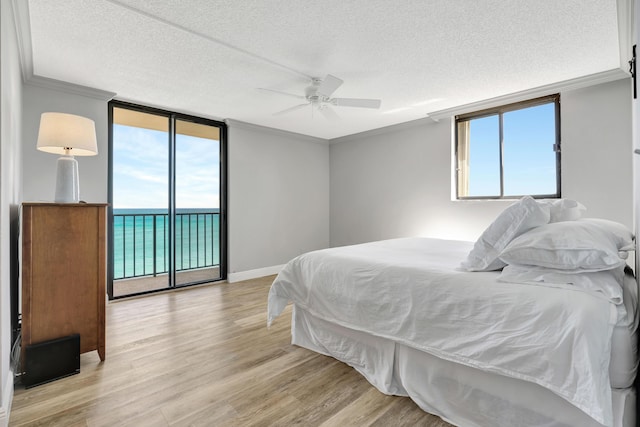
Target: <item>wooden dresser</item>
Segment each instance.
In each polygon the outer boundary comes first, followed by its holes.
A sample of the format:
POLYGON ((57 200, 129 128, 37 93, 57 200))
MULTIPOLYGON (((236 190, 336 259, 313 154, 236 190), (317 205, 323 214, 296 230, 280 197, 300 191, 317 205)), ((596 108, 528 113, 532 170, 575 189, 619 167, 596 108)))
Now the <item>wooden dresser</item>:
POLYGON ((105 294, 106 272, 106 204, 23 203, 22 218, 22 347, 74 334, 80 334, 80 353, 97 350, 101 360, 105 360, 105 294))

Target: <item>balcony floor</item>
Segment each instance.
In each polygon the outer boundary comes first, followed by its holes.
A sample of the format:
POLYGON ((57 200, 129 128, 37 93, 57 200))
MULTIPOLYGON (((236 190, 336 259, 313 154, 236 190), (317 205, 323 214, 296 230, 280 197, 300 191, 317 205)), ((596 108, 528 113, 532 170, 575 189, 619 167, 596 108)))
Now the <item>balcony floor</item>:
MULTIPOLYGON (((168 274, 160 274, 156 276, 147 276, 134 278, 114 280, 113 287, 114 297, 119 297, 156 290, 168 289, 168 274)), ((197 282, 214 281, 220 278, 219 266, 205 268, 195 269, 178 272, 176 274, 176 281, 178 286, 197 282)))

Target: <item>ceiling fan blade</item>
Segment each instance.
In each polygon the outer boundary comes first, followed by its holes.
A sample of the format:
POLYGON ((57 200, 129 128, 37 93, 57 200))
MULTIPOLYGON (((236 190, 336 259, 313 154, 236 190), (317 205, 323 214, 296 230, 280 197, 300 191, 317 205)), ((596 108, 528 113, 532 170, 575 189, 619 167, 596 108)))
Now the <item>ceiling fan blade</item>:
POLYGON ((300 104, 286 109, 272 114, 276 116, 281 115, 282 115, 296 110, 307 106, 311 103, 303 103, 305 104, 300 104))
POLYGON ((364 108, 376 108, 374 109, 380 108, 381 104, 381 100, 377 99, 370 99, 348 98, 332 98, 332 103, 337 106, 359 107, 364 108))
POLYGON ((336 121, 340 119, 340 118, 333 109, 330 105, 329 105, 324 104, 320 110, 320 111, 326 119, 332 121, 336 121))
POLYGON ((256 88, 259 90, 271 92, 286 96, 293 97, 299 99, 306 99, 305 96, 293 94, 290 93, 277 90, 264 88, 256 88))
POLYGON ((328 74, 322 81, 319 86, 317 92, 318 94, 323 96, 328 97, 343 84, 343 80, 336 77, 328 74))

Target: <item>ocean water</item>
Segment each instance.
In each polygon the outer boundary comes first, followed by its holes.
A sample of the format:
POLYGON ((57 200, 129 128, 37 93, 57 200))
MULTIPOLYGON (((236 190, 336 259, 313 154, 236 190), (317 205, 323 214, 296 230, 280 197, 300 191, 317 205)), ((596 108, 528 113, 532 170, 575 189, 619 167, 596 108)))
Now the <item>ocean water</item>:
MULTIPOLYGON (((169 226, 167 210, 159 209, 114 209, 113 227, 114 231, 114 279, 119 279, 168 272, 169 252, 169 226)), ((219 209, 176 209, 176 271, 219 265, 220 257, 219 209)))

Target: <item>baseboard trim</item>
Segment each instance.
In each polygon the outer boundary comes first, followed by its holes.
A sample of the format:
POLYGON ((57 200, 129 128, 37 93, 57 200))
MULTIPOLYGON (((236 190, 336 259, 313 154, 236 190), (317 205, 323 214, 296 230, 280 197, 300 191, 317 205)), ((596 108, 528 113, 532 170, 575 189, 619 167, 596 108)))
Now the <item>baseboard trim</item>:
POLYGON ((230 283, 262 277, 279 273, 284 266, 284 265, 279 265, 267 267, 240 272, 234 273, 229 273, 227 276, 227 281, 230 283))
POLYGON ((2 404, 0 408, 0 426, 5 427, 9 425, 9 420, 12 402, 14 391, 14 374, 13 370, 9 370, 6 383, 3 388, 2 393, 2 404))

